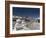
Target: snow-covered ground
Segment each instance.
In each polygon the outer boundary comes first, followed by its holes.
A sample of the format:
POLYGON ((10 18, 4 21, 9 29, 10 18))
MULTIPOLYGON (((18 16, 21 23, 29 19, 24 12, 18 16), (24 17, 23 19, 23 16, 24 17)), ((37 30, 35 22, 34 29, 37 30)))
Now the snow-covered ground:
POLYGON ((14 30, 20 31, 18 30, 40 30, 40 23, 36 22, 37 21, 33 19, 27 22, 26 22, 24 18, 23 21, 21 17, 21 19, 19 18, 17 19, 15 20, 17 21, 13 21, 14 28, 13 26, 14 30))

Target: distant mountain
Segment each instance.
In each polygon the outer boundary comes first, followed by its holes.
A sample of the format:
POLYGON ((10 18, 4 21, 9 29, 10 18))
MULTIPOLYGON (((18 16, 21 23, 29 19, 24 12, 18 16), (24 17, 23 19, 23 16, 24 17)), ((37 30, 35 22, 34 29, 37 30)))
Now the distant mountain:
POLYGON ((32 17, 27 16, 25 17, 17 16, 13 16, 13 18, 25 19, 30 20, 34 18, 32 17))

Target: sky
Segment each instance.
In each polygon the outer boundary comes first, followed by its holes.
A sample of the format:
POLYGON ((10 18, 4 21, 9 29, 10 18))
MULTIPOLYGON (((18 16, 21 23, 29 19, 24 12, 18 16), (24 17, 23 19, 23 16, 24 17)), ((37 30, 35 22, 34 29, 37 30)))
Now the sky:
POLYGON ((13 15, 17 16, 21 16, 25 17, 26 16, 35 17, 36 18, 40 16, 40 8, 27 8, 17 7, 13 7, 13 15))

